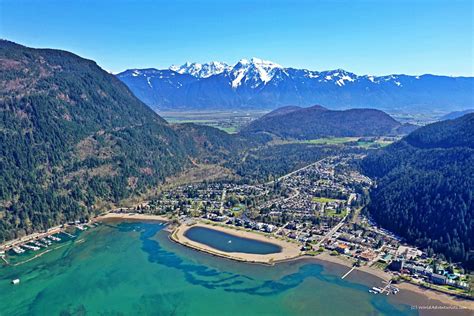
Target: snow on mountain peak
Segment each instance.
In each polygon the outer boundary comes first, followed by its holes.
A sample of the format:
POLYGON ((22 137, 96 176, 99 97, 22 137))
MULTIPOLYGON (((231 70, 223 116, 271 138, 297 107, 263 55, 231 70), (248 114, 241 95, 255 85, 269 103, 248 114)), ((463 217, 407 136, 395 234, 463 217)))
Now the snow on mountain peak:
POLYGON ((273 62, 254 57, 250 60, 252 64, 267 68, 283 68, 282 66, 273 62))
POLYGON ((231 68, 225 63, 212 61, 212 62, 203 64, 197 63, 191 63, 187 62, 180 66, 172 65, 169 69, 173 71, 177 72, 181 74, 188 74, 200 78, 205 78, 209 77, 213 75, 219 74, 231 68))
MULTIPOLYGON (((254 57, 248 59, 240 59, 234 66, 230 66, 226 63, 213 61, 205 64, 187 62, 180 66, 173 65, 169 69, 180 74, 187 74, 199 78, 206 78, 223 73, 229 78, 231 87, 235 89, 244 84, 248 87, 253 88, 264 86, 275 77, 278 81, 288 75, 288 69, 274 62, 254 57)), ((342 69, 336 69, 321 72, 315 71, 304 70, 304 77, 312 80, 316 80, 320 82, 332 83, 340 87, 356 82, 363 78, 374 84, 378 84, 382 82, 392 82, 401 88, 402 83, 398 81, 397 76, 392 75, 379 77, 368 75, 360 76, 342 69)), ((132 76, 138 76, 143 74, 133 72, 132 76)))
POLYGON ((276 69, 280 69, 284 67, 272 62, 264 60, 259 58, 254 57, 250 59, 250 61, 246 59, 242 59, 234 66, 230 72, 230 75, 232 79, 231 86, 234 88, 236 88, 242 84, 242 82, 250 82, 252 88, 254 88, 260 85, 264 85, 268 83, 273 77, 276 69))

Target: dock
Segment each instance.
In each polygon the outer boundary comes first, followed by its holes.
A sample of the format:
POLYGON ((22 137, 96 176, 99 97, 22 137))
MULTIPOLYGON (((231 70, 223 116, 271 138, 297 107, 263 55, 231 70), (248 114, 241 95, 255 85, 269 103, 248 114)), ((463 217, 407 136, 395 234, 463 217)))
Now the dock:
POLYGON ((341 279, 343 279, 349 275, 356 267, 357 266, 353 266, 348 272, 341 277, 341 279))
POLYGON ((68 233, 65 231, 61 232, 63 233, 71 238, 75 238, 77 236, 68 233))
POLYGON ((9 265, 9 263, 6 259, 5 256, 0 256, 1 259, 8 265, 9 265))
POLYGON ((391 281, 387 282, 387 285, 382 289, 380 293, 382 294, 383 293, 386 291, 388 292, 389 287, 390 289, 391 283, 393 281, 391 281))
POLYGON ((392 294, 396 294, 400 291, 399 288, 396 287, 392 285, 392 281, 391 280, 388 282, 382 282, 387 284, 382 288, 374 287, 368 291, 371 293, 376 294, 382 294, 386 292, 386 294, 387 296, 392 293, 392 294))

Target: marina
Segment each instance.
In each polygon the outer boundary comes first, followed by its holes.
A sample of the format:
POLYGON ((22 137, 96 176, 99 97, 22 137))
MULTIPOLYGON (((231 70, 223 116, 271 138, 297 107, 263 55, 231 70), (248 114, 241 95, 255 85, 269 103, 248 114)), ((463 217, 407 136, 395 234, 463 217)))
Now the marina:
MULTIPOLYGON (((111 220, 108 224, 84 231, 72 232, 80 239, 69 239, 66 234, 55 235, 46 239, 62 238, 58 245, 46 248, 25 260, 8 265, 0 266, 0 310, 10 314, 24 314, 26 310, 51 314, 73 313, 78 303, 89 313, 98 314, 119 311, 127 313, 136 313, 131 307, 139 305, 143 314, 152 313, 168 314, 178 308, 177 314, 200 315, 214 313, 226 314, 239 299, 246 301, 246 307, 238 307, 242 313, 251 314, 294 315, 308 315, 316 308, 326 314, 337 315, 348 313, 355 315, 379 314, 384 315, 417 315, 396 294, 400 291, 389 283, 377 287, 383 280, 351 267, 349 277, 345 266, 309 258, 279 262, 272 265, 252 265, 232 260, 225 260, 170 241, 170 233, 161 222, 143 222, 136 220, 123 222, 111 220), (142 300, 143 292, 155 297, 168 297, 169 290, 179 294, 176 298, 170 297, 167 302, 151 299, 145 305, 142 300), (311 298, 303 309, 293 309, 293 301, 307 299, 309 294, 311 298), (108 307, 97 303, 105 297, 114 303, 108 307), (15 296, 11 290, 13 279, 21 279, 21 283, 15 287, 15 296), (187 298, 188 305, 179 305, 184 294, 187 298), (33 298, 42 295, 44 300, 38 301, 33 298), (102 282, 105 277, 108 281, 106 285, 102 282), (158 280, 162 286, 156 287, 158 280), (122 299, 125 292, 127 300, 122 299), (21 296, 22 302, 16 302, 21 296)), ((424 296, 413 292, 409 297, 419 304, 427 301, 424 296)), ((222 243, 233 244, 228 238, 224 238, 222 243)), ((21 254, 19 258, 29 254, 21 254)))
POLYGON ((351 312, 354 316, 377 312, 383 316, 403 311, 415 315, 406 305, 390 302, 383 296, 374 297, 377 303, 373 305, 366 286, 350 281, 340 280, 340 267, 334 266, 339 270, 332 272, 319 264, 306 260, 277 264, 273 266, 263 265, 251 265, 208 255, 169 241, 169 233, 163 230, 164 226, 160 224, 135 222, 105 225, 78 233, 82 242, 76 244, 76 240, 64 241, 63 247, 55 250, 52 246, 42 251, 43 255, 21 265, 0 267, 0 310, 6 314, 48 314, 75 313, 79 305, 82 311, 93 314, 115 313, 119 311, 126 314, 169 314, 173 311, 178 315, 201 315, 218 314, 225 315, 238 307, 241 314, 308 315, 316 308, 327 314, 336 315, 340 312, 351 312), (305 299, 308 294, 313 298, 301 309, 293 309, 294 302, 305 299), (106 296, 111 304, 99 304, 106 296), (14 279, 22 280, 16 285, 11 284, 14 279), (236 306, 240 301, 245 301, 244 306, 236 306), (182 297, 186 297, 186 304, 181 304, 182 297), (147 299, 143 301, 143 293, 146 293, 147 299), (38 295, 43 300, 35 300, 38 295), (107 278, 107 285, 102 281, 107 278), (334 301, 329 303, 328 297, 334 301))
POLYGON ((77 231, 81 232, 86 230, 86 227, 97 227, 100 223, 90 222, 83 225, 79 225, 75 223, 72 225, 64 225, 53 228, 43 233, 35 233, 18 239, 4 244, 5 245, 0 246, 0 257, 5 265, 16 265, 31 261, 43 255, 44 253, 49 252, 49 248, 56 244, 60 244, 66 240, 75 239, 77 236, 67 231, 77 231), (7 259, 9 256, 15 263, 7 259), (34 253, 36 253, 33 257, 28 255, 34 253), (19 260, 24 257, 27 259, 19 260))

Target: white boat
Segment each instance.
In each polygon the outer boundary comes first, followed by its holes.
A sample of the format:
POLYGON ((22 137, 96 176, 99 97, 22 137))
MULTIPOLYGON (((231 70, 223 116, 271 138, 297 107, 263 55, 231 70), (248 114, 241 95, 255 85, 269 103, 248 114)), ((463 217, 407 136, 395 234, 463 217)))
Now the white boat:
POLYGON ((14 281, 13 279, 11 283, 15 285, 19 284, 20 283, 20 279, 14 279, 14 281))
POLYGON ((26 244, 25 244, 22 246, 33 251, 36 251, 40 249, 39 247, 26 244))
POLYGON ((373 287, 372 290, 378 293, 379 293, 383 290, 377 287, 373 287))
POLYGON ((25 250, 20 247, 13 247, 12 249, 16 254, 20 254, 25 252, 25 250))

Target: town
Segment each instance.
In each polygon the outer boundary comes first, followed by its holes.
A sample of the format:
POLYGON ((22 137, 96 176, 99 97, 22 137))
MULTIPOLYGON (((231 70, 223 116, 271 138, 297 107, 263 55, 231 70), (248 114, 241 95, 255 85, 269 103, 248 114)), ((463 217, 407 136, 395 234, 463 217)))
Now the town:
MULTIPOLYGON (((369 189, 373 184, 371 179, 360 174, 351 164, 355 159, 361 159, 356 155, 343 155, 325 158, 267 183, 252 185, 229 182, 203 183, 181 186, 163 191, 154 199, 138 206, 132 211, 164 215, 173 214, 179 221, 199 220, 225 226, 252 231, 298 243, 305 255, 314 255, 326 251, 333 255, 349 261, 356 267, 366 266, 391 272, 394 284, 401 280, 454 295, 471 298, 472 281, 460 266, 406 244, 401 238, 377 225, 363 210, 369 189)), ((130 210, 117 210, 117 212, 130 212, 130 210)))
MULTIPOLYGON (((391 272, 392 276, 391 284, 403 281, 457 296, 471 297, 472 281, 459 265, 447 262, 441 258, 405 244, 401 238, 379 227, 362 211, 367 199, 367 192, 373 184, 372 180, 362 175, 353 167, 352 162, 361 158, 353 154, 325 158, 274 180, 260 184, 244 184, 231 181, 205 182, 174 187, 164 190, 148 202, 139 204, 133 209, 118 208, 112 212, 119 213, 142 213, 168 216, 179 222, 200 221, 268 235, 299 244, 304 255, 313 256, 326 252, 349 262, 354 266, 344 277, 354 269, 364 266, 391 272)), ((6 245, 0 253, 1 258, 6 262, 6 251, 20 254, 26 251, 37 251, 59 240, 59 233, 66 237, 75 237, 65 231, 64 227, 71 227, 81 231, 98 224, 93 221, 88 223, 75 222, 65 226, 53 228, 47 232, 6 245)), ((372 293, 380 293, 377 287, 372 293)))

